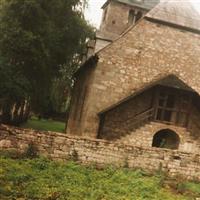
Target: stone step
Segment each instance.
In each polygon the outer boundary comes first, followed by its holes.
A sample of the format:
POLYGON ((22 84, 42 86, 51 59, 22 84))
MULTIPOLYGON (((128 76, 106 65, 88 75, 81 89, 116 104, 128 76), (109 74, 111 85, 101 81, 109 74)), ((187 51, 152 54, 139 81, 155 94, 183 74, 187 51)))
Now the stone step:
MULTIPOLYGON (((136 135, 142 132, 144 133, 147 132, 148 134, 148 130, 152 128, 150 127, 152 127, 158 122, 151 121, 149 122, 148 122, 137 128, 131 131, 131 133, 129 133, 126 135, 121 137, 120 140, 125 140, 129 138, 131 134, 136 134, 136 135)), ((186 128, 182 128, 186 134, 191 135, 191 132, 189 131, 185 131, 186 128)))

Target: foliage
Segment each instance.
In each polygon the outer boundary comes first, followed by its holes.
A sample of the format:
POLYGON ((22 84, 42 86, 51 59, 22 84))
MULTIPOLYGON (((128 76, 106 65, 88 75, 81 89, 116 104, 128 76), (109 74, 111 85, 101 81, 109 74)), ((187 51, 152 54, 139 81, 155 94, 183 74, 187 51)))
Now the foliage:
POLYGON ((37 130, 46 131, 60 132, 64 132, 65 128, 65 123, 63 122, 56 121, 52 120, 48 119, 50 120, 43 119, 39 120, 36 118, 32 118, 30 119, 26 122, 27 123, 21 125, 21 127, 25 128, 29 128, 37 130))
MULTIPOLYGON (((81 0, 5 0, 0 0, 0 24, 1 28, 0 33, 0 76, 2 77, 0 89, 0 99, 3 99, 3 105, 7 102, 12 105, 17 102, 25 99, 30 101, 33 111, 40 113, 45 113, 53 101, 50 102, 51 98, 51 91, 55 80, 59 79, 64 74, 60 71, 64 71, 70 79, 75 69, 80 62, 83 49, 87 38, 92 36, 92 29, 85 20, 82 13, 82 8, 85 2, 81 0)), ((67 81, 65 78, 65 85, 67 85, 67 81)), ((7 110, 11 110, 10 106, 7 110)))
POLYGON ((24 157, 31 159, 37 158, 38 156, 38 150, 36 145, 32 142, 29 144, 28 145, 28 146, 25 152, 24 153, 24 157))
POLYGON ((76 162, 79 160, 79 156, 77 151, 74 149, 73 149, 70 156, 69 157, 70 160, 76 162))
POLYGON ((199 184, 192 182, 184 182, 179 184, 178 185, 178 191, 181 193, 186 193, 190 194, 191 193, 195 193, 199 195, 200 197, 200 184, 199 184))
MULTIPOLYGON (((178 195, 171 190, 166 188, 162 188, 159 184, 159 177, 155 176, 147 176, 142 171, 138 170, 134 171, 126 169, 117 169, 109 167, 103 170, 97 170, 93 167, 83 167, 71 162, 66 163, 54 162, 44 158, 39 158, 32 160, 15 160, 1 156, 0 161, 0 189, 1 199, 5 200, 8 199, 36 199, 69 200, 85 199, 90 200, 151 200, 185 200, 194 199, 190 196, 178 195)), ((195 187, 199 187, 198 183, 195 187)))

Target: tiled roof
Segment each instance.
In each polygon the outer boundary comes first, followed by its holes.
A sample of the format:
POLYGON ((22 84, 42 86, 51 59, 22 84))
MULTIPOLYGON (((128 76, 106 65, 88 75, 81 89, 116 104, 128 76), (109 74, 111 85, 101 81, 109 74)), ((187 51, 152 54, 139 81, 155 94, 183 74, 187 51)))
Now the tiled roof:
MULTIPOLYGON (((132 6, 136 6, 147 10, 150 10, 157 5, 160 1, 161 0, 112 0, 114 1, 115 1, 125 4, 132 6)), ((107 4, 108 6, 108 4, 111 0, 107 0, 102 7, 103 9, 107 4)))
POLYGON ((166 0, 162 2, 161 2, 146 15, 149 18, 163 22, 168 23, 175 25, 181 26, 186 28, 193 29, 200 31, 200 7, 198 7, 197 2, 198 4, 197 0, 166 0))
POLYGON ((159 0, 115 0, 121 3, 127 4, 132 6, 136 6, 149 10, 151 9, 161 1, 159 0))

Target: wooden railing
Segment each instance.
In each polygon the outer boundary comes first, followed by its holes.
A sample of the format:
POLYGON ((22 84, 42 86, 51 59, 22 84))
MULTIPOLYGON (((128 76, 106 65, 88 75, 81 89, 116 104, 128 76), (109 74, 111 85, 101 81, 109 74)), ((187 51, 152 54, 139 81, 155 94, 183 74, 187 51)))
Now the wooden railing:
MULTIPOLYGON (((133 118, 127 119, 128 123, 132 124, 132 128, 131 132, 136 129, 151 121, 160 122, 168 124, 174 124, 176 123, 165 121, 160 121, 155 119, 155 108, 150 108, 152 109, 146 110, 146 111, 141 113, 137 115, 133 118)), ((200 122, 195 119, 191 116, 190 117, 191 126, 184 127, 187 128, 188 131, 193 132, 194 132, 194 135, 196 135, 195 133, 198 129, 198 133, 200 129, 200 122)), ((129 130, 130 132, 130 129, 129 130)))
POLYGON ((141 126, 142 126, 146 123, 147 123, 152 120, 153 120, 154 115, 155 111, 155 110, 156 109, 152 108, 150 109, 149 109, 137 115, 133 118, 129 118, 126 122, 127 124, 131 124, 131 129, 133 130, 130 130, 130 127, 128 127, 126 128, 130 131, 132 131, 140 127, 141 126))

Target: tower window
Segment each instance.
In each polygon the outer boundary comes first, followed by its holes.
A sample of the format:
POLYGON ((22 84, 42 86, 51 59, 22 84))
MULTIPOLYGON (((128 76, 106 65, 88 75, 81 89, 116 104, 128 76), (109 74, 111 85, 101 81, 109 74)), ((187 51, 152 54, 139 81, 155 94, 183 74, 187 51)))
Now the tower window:
POLYGON ((136 15, 136 17, 135 22, 136 22, 141 19, 143 15, 141 11, 139 11, 136 15))
POLYGON ((104 11, 103 17, 103 21, 107 20, 106 19, 107 11, 107 7, 104 11))
POLYGON ((135 14, 135 10, 131 10, 129 11, 128 24, 130 25, 134 23, 135 14))

